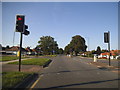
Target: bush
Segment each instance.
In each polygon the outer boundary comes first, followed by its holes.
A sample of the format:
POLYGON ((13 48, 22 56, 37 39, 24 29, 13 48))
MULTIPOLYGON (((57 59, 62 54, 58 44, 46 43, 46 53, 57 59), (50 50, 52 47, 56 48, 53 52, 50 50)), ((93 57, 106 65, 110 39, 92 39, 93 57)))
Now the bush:
MULTIPOLYGON (((92 54, 90 54, 89 57, 94 57, 94 55, 92 54)), ((88 58, 88 55, 87 56, 88 58)))

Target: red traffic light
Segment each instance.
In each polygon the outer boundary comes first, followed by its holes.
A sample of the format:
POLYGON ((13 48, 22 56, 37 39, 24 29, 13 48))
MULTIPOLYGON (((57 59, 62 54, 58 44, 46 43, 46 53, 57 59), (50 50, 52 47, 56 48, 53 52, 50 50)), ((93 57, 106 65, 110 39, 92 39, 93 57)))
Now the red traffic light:
POLYGON ((24 28, 22 27, 24 27, 25 17, 24 15, 16 15, 16 32, 24 32, 24 28))
POLYGON ((20 17, 18 17, 18 20, 22 20, 22 18, 20 17))

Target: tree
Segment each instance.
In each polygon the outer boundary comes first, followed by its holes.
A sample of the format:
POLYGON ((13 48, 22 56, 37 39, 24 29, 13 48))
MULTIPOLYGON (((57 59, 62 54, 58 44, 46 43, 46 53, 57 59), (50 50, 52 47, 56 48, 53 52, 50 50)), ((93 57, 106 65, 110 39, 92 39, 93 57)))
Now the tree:
POLYGON ((101 54, 101 50, 100 46, 98 46, 96 52, 96 54, 100 55, 101 54))
POLYGON ((7 48, 3 47, 0 43, 0 50, 5 50, 7 48))
POLYGON ((43 54, 47 55, 54 54, 58 53, 58 45, 56 41, 54 41, 54 38, 50 36, 42 36, 41 38, 40 36, 40 41, 37 42, 39 43, 38 47, 40 47, 43 54))
POLYGON ((6 49, 9 49, 10 48, 8 44, 6 47, 6 49))
POLYGON ((75 35, 77 36, 73 36, 71 41, 70 44, 68 44, 65 48, 65 52, 68 53, 72 53, 73 55, 73 51, 77 57, 77 54, 80 52, 85 52, 87 47, 85 44, 85 39, 79 35, 75 35))
POLYGON ((60 48, 58 52, 60 53, 58 54, 63 54, 64 52, 62 48, 60 48))
POLYGON ((108 52, 108 50, 104 50, 104 49, 100 52, 105 53, 103 52, 108 52))

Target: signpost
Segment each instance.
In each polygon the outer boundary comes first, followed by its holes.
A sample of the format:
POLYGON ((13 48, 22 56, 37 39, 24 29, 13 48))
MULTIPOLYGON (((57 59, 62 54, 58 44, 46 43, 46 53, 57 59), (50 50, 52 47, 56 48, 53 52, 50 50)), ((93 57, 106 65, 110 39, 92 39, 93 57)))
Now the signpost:
POLYGON ((109 32, 105 32, 104 35, 104 43, 108 43, 108 47, 109 55, 109 67, 111 65, 110 58, 110 54, 111 56, 110 51, 110 32, 108 31, 109 32))

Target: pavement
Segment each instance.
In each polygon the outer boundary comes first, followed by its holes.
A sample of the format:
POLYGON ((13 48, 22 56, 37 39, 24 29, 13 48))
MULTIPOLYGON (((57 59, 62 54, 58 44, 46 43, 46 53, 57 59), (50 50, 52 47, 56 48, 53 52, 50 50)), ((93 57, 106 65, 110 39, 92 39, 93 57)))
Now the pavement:
MULTIPOLYGON (((43 67, 38 65, 21 65, 21 72, 33 72, 37 73, 43 70, 43 67)), ((6 72, 15 71, 19 71, 19 65, 16 65, 6 64, 2 66, 2 72, 6 72)))
MULTIPOLYGON (((19 61, 19 59, 15 59, 17 60, 6 61, 2 61, 1 60, 0 65, 8 64, 7 63, 19 61)), ((21 61, 24 60, 31 59, 29 58, 24 58, 26 59, 21 59, 21 61)))

